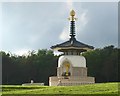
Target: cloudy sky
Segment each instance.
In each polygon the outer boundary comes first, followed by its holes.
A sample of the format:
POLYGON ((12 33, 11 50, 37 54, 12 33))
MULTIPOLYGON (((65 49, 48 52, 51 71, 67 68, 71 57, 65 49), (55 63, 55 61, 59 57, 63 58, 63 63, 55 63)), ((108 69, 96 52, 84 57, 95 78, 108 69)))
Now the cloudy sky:
POLYGON ((101 48, 105 46, 111 45, 118 46, 118 3, 116 2, 86 2, 72 2, 74 3, 66 2, 15 2, 9 2, 11 3, 5 2, 7 3, 2 3, 2 24, 0 23, 2 27, 2 29, 0 32, 2 40, 0 45, 2 45, 1 50, 8 52, 9 51, 16 54, 22 54, 29 51, 29 50, 48 49, 53 45, 61 43, 69 39, 69 23, 68 19, 70 10, 73 9, 76 11, 76 16, 78 19, 76 22, 76 39, 82 42, 93 46, 96 48, 101 48))

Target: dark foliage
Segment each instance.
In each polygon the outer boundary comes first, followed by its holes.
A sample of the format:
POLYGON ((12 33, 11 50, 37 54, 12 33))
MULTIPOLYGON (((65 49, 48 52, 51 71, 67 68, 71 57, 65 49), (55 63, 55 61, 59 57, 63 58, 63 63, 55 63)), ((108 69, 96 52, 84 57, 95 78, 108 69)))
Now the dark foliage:
MULTIPOLYGON (((34 80, 34 82, 44 82, 47 86, 48 84, 49 78, 50 76, 54 76, 56 75, 56 71, 57 65, 58 56, 54 56, 53 52, 50 50, 43 49, 41 50, 36 51, 38 52, 32 51, 31 53, 30 51, 28 56, 19 56, 13 55, 9 53, 6 53, 2 51, 1 50, 0 55, 2 55, 2 83, 5 84, 20 84, 30 82, 30 80, 34 80)), ((84 53, 82 54, 86 57, 87 61, 88 73, 89 76, 93 76, 96 78, 96 82, 105 82, 118 81, 118 58, 119 50, 118 48, 114 48, 114 46, 107 46, 109 47, 105 47, 102 49, 95 49, 95 50, 84 53)))
POLYGON ((34 82, 42 82, 46 84, 48 84, 48 79, 49 81, 48 77, 52 75, 56 75, 57 62, 57 58, 59 57, 55 56, 54 56, 53 52, 51 50, 47 50, 43 49, 44 50, 38 50, 38 51, 36 54, 35 51, 29 52, 29 54, 26 58, 26 56, 14 56, 12 55, 11 57, 9 53, 6 54, 5 52, 0 52, 1 55, 2 53, 2 79, 3 77, 2 83, 5 84, 20 84, 30 82, 32 80, 34 80, 34 82))
POLYGON ((119 60, 118 58, 118 54, 120 54, 120 53, 119 49, 115 48, 113 47, 115 46, 110 45, 112 46, 105 47, 102 49, 96 49, 93 51, 87 52, 83 54, 86 58, 87 59, 88 75, 90 76, 94 76, 96 78, 96 82, 109 82, 118 81, 118 63, 119 65, 118 60, 119 60))

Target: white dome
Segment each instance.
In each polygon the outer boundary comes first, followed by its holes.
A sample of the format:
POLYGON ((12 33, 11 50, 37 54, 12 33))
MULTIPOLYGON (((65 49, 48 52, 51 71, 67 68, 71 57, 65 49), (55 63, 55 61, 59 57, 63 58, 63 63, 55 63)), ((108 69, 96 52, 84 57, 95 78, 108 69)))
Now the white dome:
POLYGON ((62 55, 64 56, 60 56, 58 62, 58 67, 59 67, 66 61, 67 61, 74 67, 86 67, 86 60, 83 56, 79 56, 69 55, 62 55))

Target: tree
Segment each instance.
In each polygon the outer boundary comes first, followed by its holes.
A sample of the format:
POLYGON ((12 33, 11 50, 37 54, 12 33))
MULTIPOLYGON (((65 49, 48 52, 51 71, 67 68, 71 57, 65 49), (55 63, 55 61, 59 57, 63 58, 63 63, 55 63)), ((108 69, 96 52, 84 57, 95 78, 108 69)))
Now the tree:
POLYGON ((96 78, 96 82, 107 82, 114 81, 118 81, 118 49, 111 45, 111 46, 104 47, 103 49, 96 49, 93 51, 87 52, 83 54, 86 57, 87 61, 88 71, 88 75, 93 76, 96 78))
MULTIPOLYGON (((47 86, 48 84, 48 78, 51 76, 56 76, 56 73, 58 56, 54 56, 53 52, 52 50, 42 49, 40 51, 40 49, 37 51, 31 51, 27 52, 30 54, 27 56, 17 56, 10 53, 6 53, 2 51, 1 50, 0 55, 2 55, 2 74, 3 78, 2 83, 5 84, 22 84, 28 82, 32 79, 35 81, 33 82, 44 82, 47 86)), ((120 64, 120 60, 118 58, 120 55, 120 49, 116 48, 113 47, 115 46, 108 46, 101 49, 98 49, 98 48, 92 51, 90 51, 83 53, 83 54, 87 60, 88 74, 89 76, 93 76, 96 78, 96 82, 104 82, 119 81, 118 78, 118 65, 120 64)))

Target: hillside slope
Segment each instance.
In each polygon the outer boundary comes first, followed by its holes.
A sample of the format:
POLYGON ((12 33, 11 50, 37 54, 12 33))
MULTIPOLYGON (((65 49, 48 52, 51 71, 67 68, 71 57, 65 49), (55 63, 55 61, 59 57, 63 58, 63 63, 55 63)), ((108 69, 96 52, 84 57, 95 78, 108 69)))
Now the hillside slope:
POLYGON ((110 94, 113 94, 114 96, 118 96, 114 94, 118 94, 118 83, 98 83, 100 84, 96 83, 98 84, 83 85, 79 86, 54 86, 49 87, 51 86, 24 86, 8 85, 3 85, 3 90, 2 94, 4 94, 1 96, 5 96, 5 94, 9 94, 9 96, 10 96, 11 93, 11 96, 13 96, 13 94, 29 94, 28 96, 32 96, 30 94, 37 94, 35 95, 40 94, 38 95, 43 94, 50 94, 48 95, 53 94, 51 95, 56 94, 64 94, 64 96, 68 94, 75 94, 73 95, 78 94, 108 94, 110 96, 110 94))

